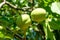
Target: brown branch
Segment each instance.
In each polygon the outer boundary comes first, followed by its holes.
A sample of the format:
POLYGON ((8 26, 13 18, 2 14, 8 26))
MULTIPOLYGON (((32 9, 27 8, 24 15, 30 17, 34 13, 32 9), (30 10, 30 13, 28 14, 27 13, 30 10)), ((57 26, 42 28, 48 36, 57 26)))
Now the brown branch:
POLYGON ((9 2, 7 0, 6 3, 7 4, 12 7, 16 9, 18 7, 16 6, 15 6, 9 2))
POLYGON ((4 2, 0 3, 0 8, 5 4, 9 5, 10 7, 15 9, 18 10, 26 11, 27 10, 31 8, 29 7, 18 8, 17 6, 16 6, 5 0, 2 1, 4 2))
POLYGON ((42 24, 38 24, 37 26, 39 30, 39 32, 41 35, 43 39, 44 40, 46 40, 44 31, 43 26, 42 24))
POLYGON ((10 29, 9 27, 6 27, 6 29, 13 33, 15 37, 21 40, 23 39, 19 34, 15 33, 11 30, 10 29))
POLYGON ((0 8, 5 4, 6 0, 3 0, 2 4, 1 2, 0 4, 0 8))
POLYGON ((6 2, 6 0, 3 1, 6 2))
POLYGON ((21 10, 24 11, 28 9, 30 9, 30 7, 27 7, 19 8, 16 6, 7 1, 6 0, 6 4, 13 8, 17 10, 21 10))

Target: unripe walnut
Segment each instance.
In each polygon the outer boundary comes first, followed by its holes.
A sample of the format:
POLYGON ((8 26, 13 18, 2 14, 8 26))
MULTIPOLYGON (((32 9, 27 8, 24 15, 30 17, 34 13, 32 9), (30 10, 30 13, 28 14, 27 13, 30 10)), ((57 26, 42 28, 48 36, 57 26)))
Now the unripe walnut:
POLYGON ((42 8, 36 8, 38 9, 34 9, 31 13, 31 17, 33 21, 40 22, 44 21, 46 18, 46 10, 42 8))
POLYGON ((31 24, 31 20, 29 15, 27 14, 23 14, 19 16, 18 15, 16 22, 17 26, 18 26, 22 29, 20 30, 26 31, 26 30, 29 26, 31 24))

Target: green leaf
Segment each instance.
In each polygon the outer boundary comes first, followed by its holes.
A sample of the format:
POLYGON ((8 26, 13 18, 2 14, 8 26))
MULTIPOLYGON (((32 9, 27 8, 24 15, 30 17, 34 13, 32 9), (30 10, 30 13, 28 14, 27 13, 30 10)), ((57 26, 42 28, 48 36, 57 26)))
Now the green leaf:
POLYGON ((54 20, 53 18, 51 22, 49 22, 50 27, 55 30, 60 30, 60 18, 54 18, 54 20))
POLYGON ((44 29, 46 40, 56 40, 55 37, 55 36, 52 31, 52 29, 51 29, 49 24, 47 20, 46 21, 43 28, 44 28, 44 29))
POLYGON ((51 32, 49 28, 47 28, 47 40, 54 40, 54 36, 55 37, 53 33, 51 32))
POLYGON ((60 14, 60 2, 55 2, 53 3, 52 3, 51 7, 51 11, 54 13, 60 14))
POLYGON ((1 31, 0 34, 0 38, 4 38, 4 35, 1 31))

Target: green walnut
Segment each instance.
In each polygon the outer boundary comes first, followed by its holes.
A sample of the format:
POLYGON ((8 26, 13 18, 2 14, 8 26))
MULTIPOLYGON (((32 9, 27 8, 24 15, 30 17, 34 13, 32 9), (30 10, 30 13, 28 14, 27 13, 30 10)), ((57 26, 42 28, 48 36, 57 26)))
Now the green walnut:
POLYGON ((27 14, 20 14, 22 15, 18 16, 16 22, 17 26, 19 26, 24 32, 29 26, 30 24, 31 26, 31 20, 29 15, 27 14))
POLYGON ((31 13, 31 17, 33 21, 40 22, 44 21, 46 18, 46 10, 42 8, 36 8, 38 9, 34 9, 31 13))

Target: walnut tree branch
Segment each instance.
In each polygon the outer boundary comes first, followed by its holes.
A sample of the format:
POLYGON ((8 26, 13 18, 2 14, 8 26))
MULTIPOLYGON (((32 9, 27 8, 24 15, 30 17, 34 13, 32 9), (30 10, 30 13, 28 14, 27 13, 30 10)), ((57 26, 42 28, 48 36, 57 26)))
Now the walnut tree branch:
POLYGON ((5 4, 6 0, 3 0, 2 4, 1 2, 0 4, 0 8, 5 4))
POLYGON ((11 30, 10 29, 9 27, 5 27, 7 28, 5 29, 13 33, 15 37, 21 40, 23 39, 19 34, 15 33, 11 30))
POLYGON ((28 9, 30 9, 30 7, 27 7, 19 8, 16 6, 7 1, 6 0, 6 4, 13 8, 17 10, 21 10, 24 11, 28 9))

